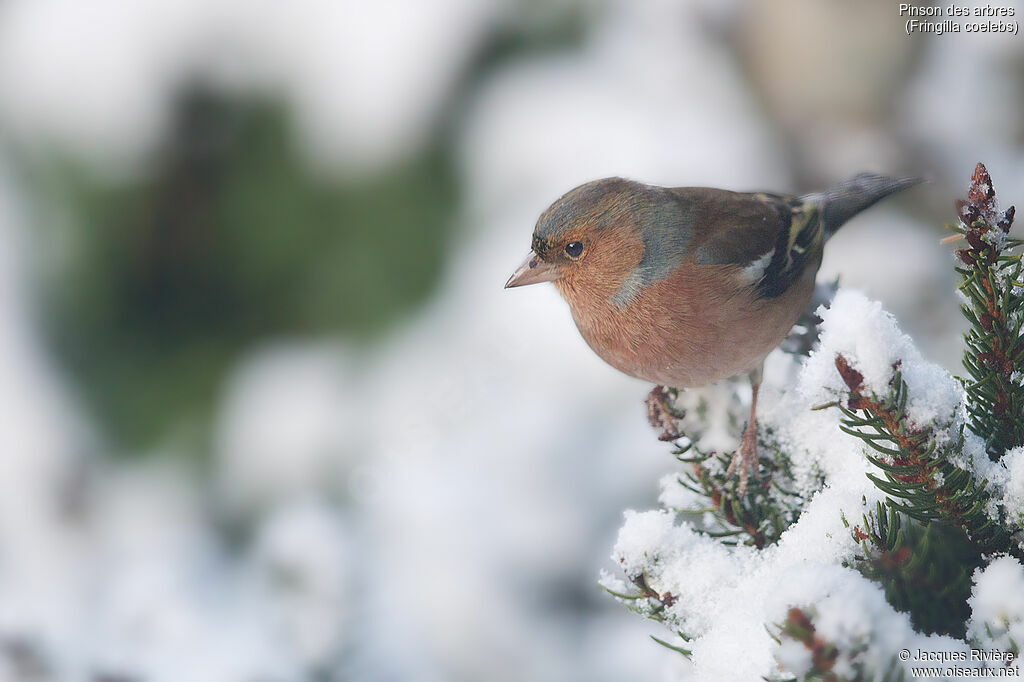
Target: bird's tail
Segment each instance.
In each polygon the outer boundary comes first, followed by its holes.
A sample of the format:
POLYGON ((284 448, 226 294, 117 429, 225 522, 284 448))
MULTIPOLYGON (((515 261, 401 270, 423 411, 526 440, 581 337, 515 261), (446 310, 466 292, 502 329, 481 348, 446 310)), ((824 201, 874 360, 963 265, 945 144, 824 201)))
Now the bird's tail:
POLYGON ((923 182, 921 178, 896 178, 862 172, 850 180, 838 184, 813 198, 821 202, 825 239, 829 238, 846 222, 857 214, 890 195, 923 182))

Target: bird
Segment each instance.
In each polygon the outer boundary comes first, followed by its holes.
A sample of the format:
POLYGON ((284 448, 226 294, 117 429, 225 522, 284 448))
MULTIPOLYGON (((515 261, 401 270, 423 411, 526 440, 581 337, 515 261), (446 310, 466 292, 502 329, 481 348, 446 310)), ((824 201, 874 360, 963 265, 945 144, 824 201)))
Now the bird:
POLYGON ((505 289, 551 281, 567 303, 581 337, 600 358, 623 373, 656 384, 647 401, 652 425, 664 427, 663 440, 678 439, 666 390, 702 387, 733 376, 748 375, 752 390, 749 418, 726 474, 738 473, 740 495, 745 494, 750 469, 757 463, 756 409, 764 359, 784 339, 810 302, 825 243, 851 218, 885 198, 920 183, 922 179, 862 173, 821 192, 799 195, 766 192, 743 192, 707 187, 661 187, 618 177, 595 180, 571 189, 541 213, 532 235, 531 251, 505 284, 505 289))

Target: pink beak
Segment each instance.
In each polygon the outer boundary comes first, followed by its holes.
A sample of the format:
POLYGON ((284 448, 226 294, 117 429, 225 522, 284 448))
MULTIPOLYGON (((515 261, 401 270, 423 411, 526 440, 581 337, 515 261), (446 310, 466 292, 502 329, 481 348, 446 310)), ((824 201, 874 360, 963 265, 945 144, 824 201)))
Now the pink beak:
POLYGON ((531 250, 524 261, 516 270, 505 284, 505 289, 560 279, 562 273, 558 265, 543 261, 535 252, 531 250))

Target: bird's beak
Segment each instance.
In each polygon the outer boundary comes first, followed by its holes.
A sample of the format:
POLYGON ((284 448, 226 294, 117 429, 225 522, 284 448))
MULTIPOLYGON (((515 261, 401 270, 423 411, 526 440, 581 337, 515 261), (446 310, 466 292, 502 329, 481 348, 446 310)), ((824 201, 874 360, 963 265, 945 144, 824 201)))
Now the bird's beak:
POLYGON ((543 261, 535 252, 531 250, 524 261, 516 270, 505 284, 505 289, 543 282, 557 280, 561 275, 560 267, 556 264, 543 261))

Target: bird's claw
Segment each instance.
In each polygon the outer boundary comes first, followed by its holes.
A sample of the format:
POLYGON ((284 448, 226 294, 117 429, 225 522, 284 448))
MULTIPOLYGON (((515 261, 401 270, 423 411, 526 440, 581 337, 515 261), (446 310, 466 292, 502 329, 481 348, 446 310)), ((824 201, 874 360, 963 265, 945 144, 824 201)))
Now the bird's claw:
POLYGON ((646 402, 648 413, 648 419, 651 426, 656 429, 662 429, 658 437, 662 441, 674 441, 682 436, 676 423, 683 415, 672 407, 669 401, 668 389, 664 386, 656 386, 648 395, 646 402))
POLYGON ((748 479, 751 471, 756 465, 758 459, 757 446, 757 435, 755 421, 750 421, 745 429, 739 446, 734 454, 726 473, 727 477, 738 473, 739 483, 738 491, 741 496, 746 494, 748 479))

